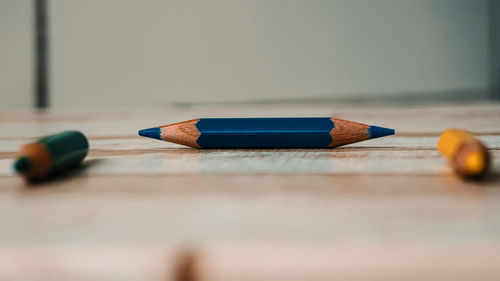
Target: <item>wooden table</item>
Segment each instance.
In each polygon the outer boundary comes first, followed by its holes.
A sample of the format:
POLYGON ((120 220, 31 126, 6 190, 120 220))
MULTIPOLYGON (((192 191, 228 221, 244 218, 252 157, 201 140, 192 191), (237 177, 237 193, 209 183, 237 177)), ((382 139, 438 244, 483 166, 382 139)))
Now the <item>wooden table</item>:
POLYGON ((172 280, 182 255, 192 253, 202 280, 500 280, 500 179, 498 172, 500 157, 500 104, 415 105, 297 104, 179 106, 126 110, 121 109, 57 110, 41 113, 29 111, 2 111, 0 115, 0 280, 172 280), (196 150, 137 136, 137 129, 200 117, 259 116, 330 116, 397 129, 397 135, 333 149, 231 150, 196 150), (11 172, 14 153, 20 145, 37 137, 67 129, 78 129, 89 137, 91 149, 82 168, 63 178, 35 185, 27 185, 11 172), (435 149, 439 133, 452 126, 474 131, 491 149, 497 171, 484 182, 466 182, 455 176, 435 149))

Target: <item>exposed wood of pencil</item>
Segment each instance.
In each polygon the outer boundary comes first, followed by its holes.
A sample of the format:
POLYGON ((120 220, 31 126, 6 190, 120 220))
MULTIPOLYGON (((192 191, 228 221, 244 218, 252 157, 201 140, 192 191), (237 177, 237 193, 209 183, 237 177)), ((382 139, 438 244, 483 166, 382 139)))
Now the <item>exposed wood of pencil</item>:
POLYGON ((466 140, 460 147, 458 151, 456 152, 455 156, 450 159, 450 164, 454 167, 456 171, 464 175, 470 175, 471 173, 470 169, 467 166, 467 158, 471 153, 478 152, 484 157, 485 165, 482 170, 481 174, 486 173, 489 169, 491 164, 490 161, 490 154, 487 148, 480 142, 476 140, 466 140))
POLYGON ((200 133, 196 127, 196 123, 200 120, 198 119, 190 120, 168 125, 158 127, 161 129, 161 136, 162 140, 179 144, 193 147, 200 148, 197 142, 197 140, 200 135, 200 133))
POLYGON ((336 118, 332 118, 332 122, 336 125, 330 132, 330 136, 332 137, 332 141, 328 147, 335 147, 367 140, 371 137, 368 132, 368 125, 336 118))

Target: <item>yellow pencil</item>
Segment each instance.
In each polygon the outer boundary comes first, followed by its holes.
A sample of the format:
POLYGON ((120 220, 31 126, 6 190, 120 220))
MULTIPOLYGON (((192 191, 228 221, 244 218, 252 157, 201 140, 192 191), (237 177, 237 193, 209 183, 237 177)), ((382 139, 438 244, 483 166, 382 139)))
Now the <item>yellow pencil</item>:
POLYGON ((487 147, 470 133, 465 130, 459 129, 448 129, 442 133, 437 145, 437 148, 440 152, 448 161, 457 173, 466 177, 474 177, 478 178, 484 176, 488 171, 490 167, 490 156, 487 147))

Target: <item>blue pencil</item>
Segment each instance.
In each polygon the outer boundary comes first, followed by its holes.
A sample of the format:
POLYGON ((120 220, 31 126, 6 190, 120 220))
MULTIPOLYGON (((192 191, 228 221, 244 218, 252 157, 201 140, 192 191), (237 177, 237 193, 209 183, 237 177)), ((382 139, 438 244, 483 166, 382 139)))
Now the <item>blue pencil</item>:
POLYGON ((140 130, 138 135, 197 148, 330 148, 394 134, 394 129, 372 126, 336 118, 322 117, 308 117, 304 118, 200 118, 163 126, 140 130))

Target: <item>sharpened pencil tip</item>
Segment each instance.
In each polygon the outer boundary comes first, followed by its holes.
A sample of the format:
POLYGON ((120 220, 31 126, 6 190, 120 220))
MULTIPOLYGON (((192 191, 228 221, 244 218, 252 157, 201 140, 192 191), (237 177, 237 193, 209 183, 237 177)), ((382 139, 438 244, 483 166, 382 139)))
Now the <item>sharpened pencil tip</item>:
POLYGON ((152 138, 156 139, 161 140, 161 129, 156 127, 152 128, 140 130, 139 130, 138 134, 141 136, 152 138))
POLYGON ((22 156, 14 163, 14 167, 15 171, 19 173, 25 172, 30 169, 30 164, 29 160, 26 156, 22 156))
POLYGON ((387 128, 375 126, 371 126, 369 127, 370 139, 371 139, 392 135, 396 132, 394 131, 396 130, 387 128))

